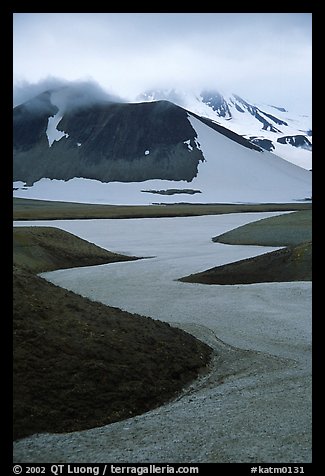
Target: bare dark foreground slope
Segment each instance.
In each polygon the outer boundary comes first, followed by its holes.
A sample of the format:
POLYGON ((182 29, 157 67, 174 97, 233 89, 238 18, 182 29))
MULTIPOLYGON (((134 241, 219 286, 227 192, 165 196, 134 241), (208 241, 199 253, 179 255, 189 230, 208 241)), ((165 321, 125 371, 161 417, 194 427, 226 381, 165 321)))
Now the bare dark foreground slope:
POLYGON ((66 432, 94 427, 120 420, 144 412, 161 404, 173 397, 207 365, 211 356, 211 349, 187 333, 168 324, 125 312, 84 298, 48 283, 33 273, 52 269, 112 262, 130 259, 104 250, 61 230, 50 228, 33 228, 14 228, 14 298, 13 302, 14 354, 14 439, 40 432, 66 432))

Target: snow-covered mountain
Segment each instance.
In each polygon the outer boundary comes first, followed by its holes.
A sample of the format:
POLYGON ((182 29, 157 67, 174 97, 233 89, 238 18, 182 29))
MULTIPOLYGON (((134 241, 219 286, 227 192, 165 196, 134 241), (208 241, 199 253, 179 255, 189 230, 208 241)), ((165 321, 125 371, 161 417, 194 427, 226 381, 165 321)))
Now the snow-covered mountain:
MULTIPOLYGON (((232 202, 278 202, 299 201, 311 198, 311 172, 297 166, 254 144, 208 117, 204 117, 165 100, 140 103, 117 103, 105 101, 85 101, 81 103, 68 101, 66 91, 47 91, 14 109, 14 196, 19 197, 94 203, 137 204, 188 202, 197 203, 232 202)), ((225 106, 224 115, 230 115, 225 106)))
POLYGON ((190 112, 170 102, 162 101, 136 104, 114 103, 94 103, 70 108, 58 100, 58 92, 46 92, 29 102, 14 109, 14 162, 15 196, 23 197, 88 202, 126 204, 189 202, 252 202, 304 200, 311 197, 311 173, 260 148, 211 120, 190 112))
POLYGON ((295 164, 308 170, 312 170, 312 129, 311 116, 290 112, 280 106, 261 104, 256 104, 247 101, 236 94, 222 93, 216 91, 206 90, 199 93, 195 93, 188 91, 180 91, 172 89, 164 90, 151 90, 139 95, 138 100, 147 101, 154 101, 163 99, 168 100, 202 116, 208 117, 265 149, 295 164))

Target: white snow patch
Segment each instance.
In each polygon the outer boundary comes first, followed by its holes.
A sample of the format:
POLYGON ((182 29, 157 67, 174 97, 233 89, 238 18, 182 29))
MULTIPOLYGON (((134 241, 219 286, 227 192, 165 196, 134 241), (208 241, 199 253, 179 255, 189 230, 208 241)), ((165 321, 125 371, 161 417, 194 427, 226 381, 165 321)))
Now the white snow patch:
POLYGON ((184 144, 186 144, 189 150, 192 151, 193 149, 193 148, 190 144, 190 139, 185 141, 184 140, 184 144))
POLYGON ((63 137, 69 137, 69 135, 63 131, 57 129, 57 127, 63 116, 61 115, 59 110, 54 116, 50 116, 48 119, 48 124, 46 132, 49 144, 49 147, 51 147, 54 141, 58 141, 63 137))
POLYGON ((199 142, 198 141, 197 137, 195 137, 194 140, 195 144, 197 148, 197 149, 201 150, 201 146, 199 142))
POLYGON ((16 189, 20 189, 24 187, 26 187, 26 183, 22 181, 14 181, 13 184, 13 188, 16 189))
POLYGON ((279 156, 284 158, 290 162, 298 166, 307 170, 312 170, 312 151, 299 147, 295 147, 279 143, 276 142, 272 144, 275 146, 273 153, 279 156))

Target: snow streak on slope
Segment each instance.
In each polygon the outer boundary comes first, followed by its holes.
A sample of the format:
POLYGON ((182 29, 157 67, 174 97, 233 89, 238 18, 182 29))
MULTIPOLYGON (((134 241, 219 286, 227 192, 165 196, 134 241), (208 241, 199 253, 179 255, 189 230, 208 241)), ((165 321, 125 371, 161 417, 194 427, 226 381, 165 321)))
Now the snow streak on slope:
POLYGON ((18 189, 13 192, 15 197, 29 198, 49 200, 57 200, 90 203, 127 204, 178 203, 182 202, 195 203, 223 203, 230 202, 253 203, 302 201, 311 198, 312 189, 311 184, 311 173, 286 161, 267 151, 260 152, 246 148, 212 129, 190 114, 188 118, 197 135, 197 144, 202 150, 205 160, 198 165, 198 176, 190 182, 181 181, 151 180, 143 182, 123 183, 119 182, 103 183, 95 180, 76 178, 65 182, 60 180, 41 179, 31 187, 24 187, 21 182, 13 185, 18 189), (190 194, 180 193, 170 195, 152 194, 149 190, 162 191, 160 190, 180 189, 200 190, 201 193, 190 194))
POLYGON ((47 137, 49 142, 49 147, 51 147, 54 141, 58 141, 63 137, 68 137, 70 136, 66 133, 57 129, 57 127, 62 118, 62 116, 59 111, 55 116, 50 116, 48 119, 48 126, 46 132, 47 137))

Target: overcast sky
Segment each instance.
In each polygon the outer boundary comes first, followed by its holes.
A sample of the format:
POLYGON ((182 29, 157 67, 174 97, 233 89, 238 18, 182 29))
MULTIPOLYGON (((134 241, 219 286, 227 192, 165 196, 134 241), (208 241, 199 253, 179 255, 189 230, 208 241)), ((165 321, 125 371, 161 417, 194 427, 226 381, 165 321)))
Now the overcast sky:
POLYGON ((311 113, 312 41, 312 13, 14 13, 13 60, 14 92, 21 93, 23 88, 30 83, 41 83, 49 77, 70 80, 90 80, 98 82, 106 91, 133 100, 141 92, 150 88, 176 88, 200 90, 207 88, 236 93, 248 100, 281 106, 294 111, 311 113))

